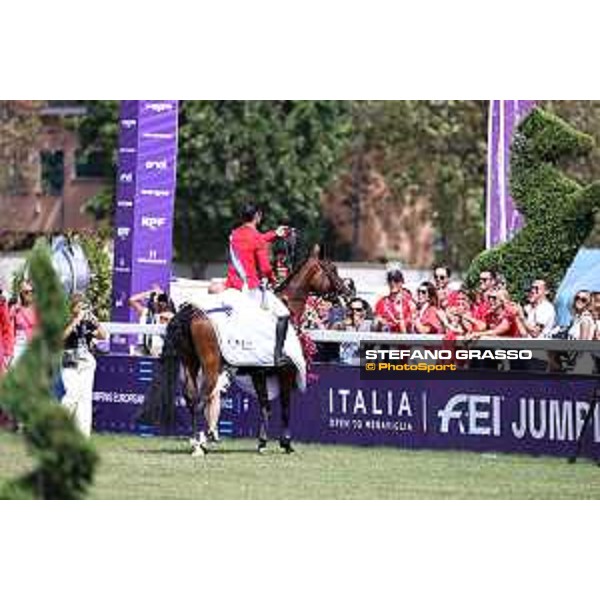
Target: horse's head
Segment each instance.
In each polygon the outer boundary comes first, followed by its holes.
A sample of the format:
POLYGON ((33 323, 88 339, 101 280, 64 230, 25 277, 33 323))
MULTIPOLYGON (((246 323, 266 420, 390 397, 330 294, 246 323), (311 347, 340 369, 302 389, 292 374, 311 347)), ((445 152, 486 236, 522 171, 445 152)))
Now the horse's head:
POLYGON ((333 262, 327 259, 320 258, 320 249, 318 245, 315 245, 306 264, 310 266, 310 276, 308 280, 309 292, 324 297, 334 298, 341 297, 349 299, 352 294, 350 289, 348 288, 339 274, 336 267, 333 262))
POLYGON ((310 293, 321 297, 336 298, 341 296, 348 299, 353 295, 338 273, 334 264, 329 260, 320 258, 320 246, 315 245, 306 260, 289 275, 278 287, 276 291, 286 298, 289 303, 300 300, 303 302, 310 293))

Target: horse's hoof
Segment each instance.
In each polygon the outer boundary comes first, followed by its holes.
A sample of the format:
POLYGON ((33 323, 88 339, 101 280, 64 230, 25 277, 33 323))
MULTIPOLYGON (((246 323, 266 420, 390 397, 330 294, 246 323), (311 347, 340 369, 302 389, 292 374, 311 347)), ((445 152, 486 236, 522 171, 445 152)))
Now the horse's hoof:
POLYGON ((208 452, 205 440, 190 439, 189 441, 192 449, 191 455, 195 457, 198 456, 205 456, 208 452))
POLYGON ((568 460, 568 464, 575 464, 577 459, 576 457, 569 457, 568 460))
POLYGON ((290 454, 295 452, 295 450, 292 445, 291 440, 290 438, 281 438, 279 442, 280 446, 280 447, 286 454, 290 454))
POLYGON ((208 453, 206 447, 200 444, 198 444, 193 448, 192 453, 191 452, 192 457, 205 457, 208 453))
POLYGON ((210 431, 206 433, 207 441, 212 444, 218 444, 220 441, 220 439, 217 431, 210 431))
POLYGON ((265 440, 259 440, 257 448, 257 450, 259 454, 263 454, 266 452, 267 448, 267 441, 265 440))

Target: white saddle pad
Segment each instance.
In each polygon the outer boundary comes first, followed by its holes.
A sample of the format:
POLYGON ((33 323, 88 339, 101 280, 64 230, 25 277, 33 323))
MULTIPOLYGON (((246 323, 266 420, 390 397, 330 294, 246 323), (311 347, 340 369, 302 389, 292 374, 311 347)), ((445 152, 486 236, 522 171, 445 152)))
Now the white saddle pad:
MULTIPOLYGON (((194 297, 192 302, 206 313, 215 328, 223 358, 233 366, 273 366, 277 318, 268 310, 264 310, 244 294, 234 289, 229 289, 219 294, 194 297)), ((297 368, 297 385, 303 391, 306 386, 306 365, 300 342, 294 328, 289 325, 284 346, 284 353, 297 368)))

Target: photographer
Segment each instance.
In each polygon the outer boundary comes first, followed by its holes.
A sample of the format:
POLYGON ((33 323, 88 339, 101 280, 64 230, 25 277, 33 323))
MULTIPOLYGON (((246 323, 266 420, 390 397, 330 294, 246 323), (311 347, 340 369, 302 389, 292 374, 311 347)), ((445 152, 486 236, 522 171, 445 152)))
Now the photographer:
MULTIPOLYGON (((150 290, 141 292, 130 297, 129 304, 136 312, 139 316, 141 323, 150 324, 168 324, 176 312, 175 307, 167 294, 163 292, 159 286, 155 286, 150 290), (147 301, 145 305, 143 301, 147 301)), ((158 335, 145 335, 143 338, 143 344, 145 352, 152 356, 160 356, 164 341, 162 336, 158 335)))
POLYGON ((85 303, 83 295, 77 293, 72 296, 70 306, 70 320, 63 334, 64 346, 62 376, 65 392, 61 402, 73 416, 79 428, 84 435, 90 436, 92 428, 92 400, 96 361, 92 353, 94 339, 107 339, 107 334, 89 308, 85 303))

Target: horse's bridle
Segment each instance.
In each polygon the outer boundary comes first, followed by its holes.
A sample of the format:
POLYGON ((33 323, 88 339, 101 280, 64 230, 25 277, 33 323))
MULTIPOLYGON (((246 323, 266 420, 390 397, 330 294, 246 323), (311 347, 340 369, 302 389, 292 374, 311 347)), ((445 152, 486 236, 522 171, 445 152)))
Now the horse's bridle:
POLYGON ((342 279, 337 272, 332 262, 328 260, 319 259, 319 263, 323 271, 324 271, 334 288, 332 292, 324 295, 325 297, 329 297, 333 296, 334 300, 341 296, 345 299, 349 299, 351 293, 344 283, 342 279))

